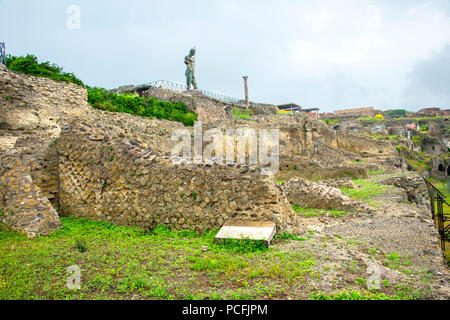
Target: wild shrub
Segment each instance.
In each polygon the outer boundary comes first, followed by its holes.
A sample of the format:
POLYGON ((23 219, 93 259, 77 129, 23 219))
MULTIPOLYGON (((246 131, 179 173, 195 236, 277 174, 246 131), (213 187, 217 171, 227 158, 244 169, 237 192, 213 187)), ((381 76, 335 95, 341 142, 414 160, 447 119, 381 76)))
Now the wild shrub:
POLYGON ((37 57, 33 55, 29 54, 28 55, 19 57, 8 55, 6 59, 6 65, 8 69, 14 71, 34 76, 49 78, 56 81, 60 82, 64 82, 73 83, 78 85, 84 87, 83 82, 79 79, 72 73, 63 72, 63 68, 55 64, 48 61, 46 62, 39 63, 37 57))
POLYGON ((275 240, 281 239, 287 241, 291 240, 298 241, 304 241, 305 239, 306 238, 302 238, 297 235, 291 233, 285 232, 281 233, 280 233, 275 236, 275 240))
POLYGON ((258 252, 269 250, 268 249, 264 243, 260 241, 256 241, 248 239, 235 240, 233 239, 227 239, 223 241, 222 245, 221 245, 223 249, 236 253, 241 253, 241 254, 245 253, 258 252))
POLYGON ((86 252, 87 250, 87 244, 85 239, 76 239, 75 244, 75 248, 81 253, 86 252))
POLYGON ((88 88, 88 103, 95 108, 106 111, 127 113, 144 117, 163 119, 180 122, 187 126, 192 126, 197 119, 197 115, 193 112, 188 110, 186 105, 181 102, 173 102, 162 101, 152 97, 140 97, 135 95, 123 94, 117 94, 102 88, 88 88))

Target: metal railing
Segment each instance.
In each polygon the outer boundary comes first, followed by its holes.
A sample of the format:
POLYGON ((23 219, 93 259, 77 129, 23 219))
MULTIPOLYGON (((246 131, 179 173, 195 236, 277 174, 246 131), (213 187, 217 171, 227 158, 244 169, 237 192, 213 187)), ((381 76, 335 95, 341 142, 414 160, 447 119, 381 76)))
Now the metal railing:
POLYGON ((447 202, 444 194, 431 183, 431 182, 424 178, 425 182, 427 186, 430 198, 431 210, 433 220, 436 221, 441 243, 441 248, 444 255, 446 251, 446 242, 450 242, 450 213, 448 212, 444 213, 444 204, 450 206, 447 202))
POLYGON ((6 65, 6 47, 4 42, 0 42, 0 62, 1 64, 6 65))
MULTIPOLYGON (((177 83, 164 80, 158 80, 160 81, 156 81, 143 85, 146 86, 150 86, 152 87, 165 89, 178 92, 183 92, 187 90, 187 86, 182 84, 177 83)), ((207 90, 203 90, 199 89, 201 90, 196 90, 209 97, 223 102, 230 103, 239 103, 241 100, 219 93, 207 90)))

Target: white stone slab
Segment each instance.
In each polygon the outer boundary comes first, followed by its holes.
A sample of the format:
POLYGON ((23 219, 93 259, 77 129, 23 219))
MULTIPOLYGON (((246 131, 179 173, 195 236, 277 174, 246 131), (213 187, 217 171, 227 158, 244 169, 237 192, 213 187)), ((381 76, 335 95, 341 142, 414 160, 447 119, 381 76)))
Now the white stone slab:
POLYGON ((239 221, 241 220, 228 220, 222 227, 218 233, 215 238, 216 242, 220 242, 226 239, 246 239, 258 241, 263 241, 268 246, 276 233, 276 227, 275 223, 269 222, 239 221))

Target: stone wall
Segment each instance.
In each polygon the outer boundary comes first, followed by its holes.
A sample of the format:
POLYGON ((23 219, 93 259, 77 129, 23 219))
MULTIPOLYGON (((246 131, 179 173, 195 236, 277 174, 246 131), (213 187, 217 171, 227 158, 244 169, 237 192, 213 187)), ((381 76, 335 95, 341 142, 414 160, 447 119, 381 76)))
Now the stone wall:
POLYGON ((354 211, 366 213, 374 213, 364 202, 354 200, 347 196, 340 190, 334 187, 319 183, 305 180, 300 178, 293 179, 283 184, 283 188, 289 200, 293 205, 297 205, 303 208, 313 208, 330 210, 333 209, 348 211, 354 211))
MULTIPOLYGON (((0 116, 0 164, 3 171, 0 187, 1 203, 4 213, 11 211, 21 213, 8 222, 29 233, 46 234, 58 226, 55 209, 63 216, 72 215, 116 223, 151 228, 162 222, 177 229, 188 228, 202 229, 219 227, 228 218, 271 221, 276 223, 279 231, 295 231, 299 226, 285 195, 273 178, 262 176, 257 167, 174 165, 169 158, 172 147, 171 134, 176 129, 185 128, 182 124, 165 120, 143 118, 127 114, 104 112, 88 106, 86 90, 75 85, 0 70, 0 107, 5 111, 0 116)), ((331 129, 318 121, 299 116, 283 117, 276 115, 257 117, 251 121, 232 119, 231 108, 225 104, 194 93, 178 93, 161 89, 152 89, 147 95, 170 101, 181 101, 197 112, 205 124, 205 130, 211 128, 225 129, 229 128, 280 129, 280 165, 291 169, 297 166, 299 171, 314 172, 313 167, 322 172, 333 173, 329 169, 348 170, 343 167, 335 167, 348 155, 336 147, 340 144, 346 146, 344 136, 339 140, 331 129)), ((357 148, 364 148, 364 142, 360 142, 357 148)))
POLYGON ((37 164, 31 158, 21 155, 15 151, 3 153, 0 159, 0 221, 14 229, 24 232, 30 237, 38 235, 47 235, 56 230, 61 226, 61 222, 57 213, 44 193, 35 182, 31 175, 32 170, 36 168, 37 164))
POLYGON ((356 108, 350 109, 338 110, 334 111, 334 115, 337 116, 374 116, 382 112, 373 109, 375 108, 371 107, 363 107, 361 108, 356 108))
POLYGON ((406 197, 409 202, 415 203, 426 208, 428 210, 430 210, 430 204, 428 190, 426 185, 423 179, 419 174, 413 173, 408 173, 402 175, 384 178, 379 181, 382 184, 388 185, 392 185, 402 189, 406 192, 406 197))
POLYGON ((60 131, 59 120, 69 114, 74 115, 81 116, 85 113, 88 106, 87 101, 87 90, 81 87, 73 84, 57 82, 49 79, 30 76, 13 72, 6 70, 0 70, 0 104, 2 112, 0 115, 0 128, 12 130, 34 130, 39 128, 46 129, 47 133, 58 136, 60 131))
POLYGON ((10 71, 4 68, 0 72, 0 123, 0 157, 4 154, 14 151, 21 156, 25 155, 33 160, 33 165, 30 173, 33 180, 33 184, 40 189, 42 196, 50 200, 56 210, 59 205, 59 183, 57 151, 53 144, 60 134, 61 130, 72 120, 90 116, 92 108, 87 104, 87 91, 83 88, 73 84, 63 83, 44 78, 30 76, 10 71))
POLYGON ((337 131, 336 136, 336 147, 350 152, 359 154, 365 156, 392 156, 396 155, 396 149, 389 141, 377 140, 357 134, 346 131, 337 131))
MULTIPOLYGON (((250 102, 250 104, 249 108, 253 111, 254 115, 272 115, 277 114, 278 110, 279 110, 277 106, 268 104, 256 103, 254 103, 250 102)), ((244 107, 246 106, 244 105, 243 105, 244 107)))
POLYGON ((223 121, 228 122, 232 121, 233 115, 230 105, 203 95, 194 91, 186 92, 179 92, 158 88, 150 87, 150 89, 142 93, 143 96, 152 97, 171 102, 182 102, 187 106, 189 110, 196 112, 198 116, 198 120, 202 121, 206 123, 210 122, 223 121))
POLYGON ((271 221, 277 223, 277 231, 296 231, 298 224, 288 202, 273 177, 266 177, 261 175, 258 168, 219 166, 176 165, 167 157, 144 148, 137 144, 131 145, 128 139, 112 138, 96 127, 95 134, 91 128, 71 126, 71 130, 62 133, 57 145, 59 156, 60 192, 61 215, 72 215, 110 222, 117 224, 152 228, 159 224, 167 224, 177 229, 196 229, 201 231, 207 228, 220 228, 226 219, 233 218, 246 220, 271 221))

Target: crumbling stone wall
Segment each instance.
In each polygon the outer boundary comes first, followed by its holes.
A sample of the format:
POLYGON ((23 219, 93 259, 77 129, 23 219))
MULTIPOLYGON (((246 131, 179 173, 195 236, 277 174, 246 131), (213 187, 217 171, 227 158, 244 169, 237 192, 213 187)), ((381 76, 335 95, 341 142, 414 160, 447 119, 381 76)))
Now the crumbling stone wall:
POLYGON ((402 175, 384 178, 379 181, 382 184, 388 185, 392 185, 405 190, 407 200, 410 202, 415 203, 426 208, 428 211, 430 208, 430 204, 428 190, 426 185, 423 179, 419 174, 413 173, 408 173, 402 175))
POLYGON ((363 155, 364 156, 394 156, 396 153, 394 146, 388 141, 377 140, 357 134, 348 132, 337 131, 336 136, 336 147, 351 152, 363 155))
POLYGON ((49 79, 25 75, 7 70, 0 70, 0 106, 2 111, 0 115, 0 128, 12 130, 27 130, 46 129, 47 133, 58 137, 60 130, 60 122, 61 118, 71 118, 66 116, 70 113, 73 116, 79 116, 86 115, 86 111, 89 107, 87 103, 87 93, 86 89, 73 84, 57 82, 49 79))
POLYGON ((52 144, 59 136, 61 131, 71 120, 83 117, 89 117, 91 109, 87 102, 87 91, 83 88, 73 84, 57 82, 49 79, 25 75, 2 68, 0 72, 0 128, 0 155, 15 149, 20 155, 27 155, 33 158, 34 165, 31 174, 35 185, 40 188, 42 195, 49 199, 54 207, 58 208, 59 179, 58 174, 58 163, 56 149, 52 144))
POLYGON ((360 108, 348 109, 342 110, 338 110, 334 111, 334 115, 337 116, 374 116, 382 112, 377 110, 376 109, 375 111, 373 107, 364 107, 360 108))
POLYGON ((38 235, 47 235, 59 228, 61 224, 58 214, 54 209, 46 196, 32 178, 31 172, 37 164, 27 157, 13 151, 2 155, 0 158, 0 221, 14 229, 24 232, 30 237, 38 235))
MULTIPOLYGON (((6 222, 31 234, 47 234, 59 226, 55 208, 62 216, 72 215, 116 223, 150 228, 162 222, 176 228, 196 228, 200 230, 218 227, 228 218, 274 221, 279 231, 295 232, 299 225, 286 197, 273 178, 262 176, 257 167, 237 166, 175 166, 169 158, 171 147, 170 138, 174 129, 183 128, 182 124, 164 120, 148 119, 125 114, 105 112, 91 108, 88 104, 86 90, 75 85, 20 74, 1 69, 0 74, 0 121, 0 165, 2 169, 0 184, 0 198, 4 214, 15 212, 6 222)), ((339 163, 346 155, 337 148, 335 133, 323 123, 303 117, 280 117, 276 115, 246 121, 232 120, 230 107, 206 97, 160 90, 149 94, 170 101, 182 101, 198 113, 206 128, 216 127, 220 129, 248 127, 265 129, 280 128, 281 166, 306 162, 324 171, 330 168, 329 163, 339 163)), ((298 170, 308 170, 299 166, 298 170)))
POLYGON ((30 76, 10 71, 5 68, 0 68, 0 134, 0 210, 3 214, 0 220, 14 229, 23 231, 31 237, 37 235, 46 235, 59 228, 60 224, 57 212, 59 201, 58 197, 59 191, 58 158, 53 142, 58 138, 61 131, 69 122, 82 116, 89 117, 91 109, 87 102, 87 93, 85 89, 76 85, 65 83, 60 83, 49 79, 30 76))
POLYGON ((279 231, 297 231, 298 224, 288 202, 273 177, 262 176, 257 168, 230 166, 221 166, 175 165, 170 158, 141 147, 138 143, 130 144, 129 139, 112 138, 97 128, 95 134, 91 128, 71 126, 71 129, 62 133, 57 145, 59 157, 60 192, 61 215, 72 215, 110 222, 117 224, 152 228, 159 224, 167 224, 177 229, 196 229, 201 231, 207 228, 219 228, 229 218, 275 222, 279 231))
MULTIPOLYGON (((279 109, 278 107, 274 105, 258 103, 254 103, 250 102, 249 108, 252 110, 254 115, 261 115, 265 116, 270 115, 276 115, 279 109)), ((245 104, 242 104, 243 107, 245 107, 245 104)))
POLYGON ((364 202, 360 201, 354 200, 347 196, 340 190, 334 187, 319 183, 305 180, 300 178, 293 179, 283 184, 283 188, 289 200, 293 205, 297 205, 304 208, 312 208, 325 209, 329 210, 334 209, 367 213, 373 213, 373 210, 368 207, 364 202))

